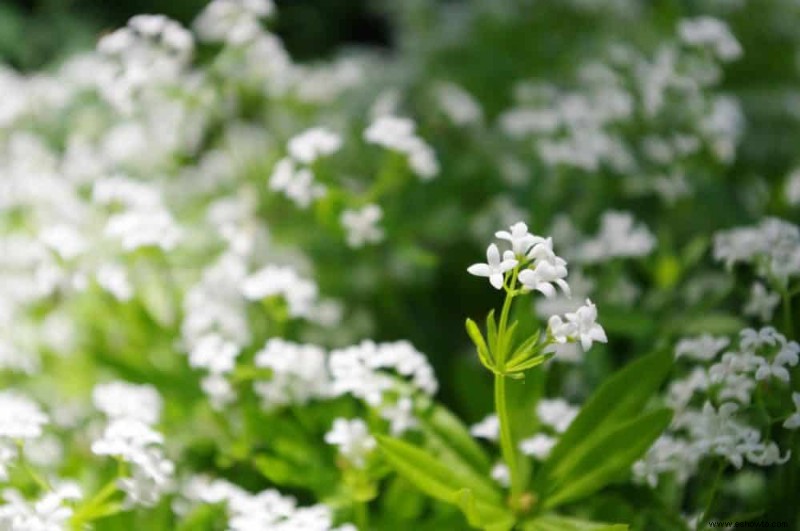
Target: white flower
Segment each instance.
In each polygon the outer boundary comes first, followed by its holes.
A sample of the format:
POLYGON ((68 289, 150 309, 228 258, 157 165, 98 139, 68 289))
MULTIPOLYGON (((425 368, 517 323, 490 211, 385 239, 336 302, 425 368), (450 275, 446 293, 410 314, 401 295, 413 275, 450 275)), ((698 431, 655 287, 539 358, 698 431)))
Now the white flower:
POLYGON ((542 423, 553 428, 556 432, 561 433, 565 432, 574 419, 578 414, 579 410, 562 399, 541 399, 536 406, 536 414, 542 423))
POLYGON ((293 137, 288 144, 288 150, 291 156, 297 161, 306 164, 311 164, 320 157, 329 155, 334 153, 340 149, 343 141, 339 135, 326 129, 321 127, 317 127, 305 131, 293 137))
POLYGON ((470 427, 470 433, 473 437, 485 439, 491 441, 497 441, 499 437, 499 420, 496 414, 490 414, 481 421, 475 424, 470 427))
POLYGON ((523 222, 517 222, 510 227, 510 231, 499 231, 494 235, 499 239, 505 240, 510 242, 515 256, 524 256, 533 245, 544 241, 544 239, 529 233, 527 225, 523 222))
POLYGON ((721 20, 707 16, 697 17, 698 18, 680 20, 678 32, 682 40, 688 45, 708 48, 722 61, 731 61, 739 58, 742 54, 742 47, 730 31, 727 24, 721 20))
POLYGON ((337 446, 340 454, 346 458, 349 462, 358 467, 363 467, 365 463, 366 458, 376 446, 376 441, 369 433, 366 423, 361 419, 350 419, 338 418, 334 420, 332 429, 325 435, 324 440, 329 444, 337 446))
POLYGON ((533 261, 532 266, 520 272, 519 279, 525 290, 537 290, 549 298, 556 296, 556 290, 553 284, 558 285, 566 295, 570 296, 570 288, 565 279, 567 275, 566 261, 554 253, 552 247, 552 238, 547 238, 535 243, 527 253, 527 257, 533 261))
POLYGON ((34 439, 42 436, 42 426, 49 422, 48 416, 44 413, 36 403, 27 398, 12 391, 2 391, 0 395, 0 438, 15 439, 34 439))
POLYGON ((600 324, 596 322, 597 316, 597 310, 595 305, 587 298, 586 305, 580 308, 575 313, 567 313, 565 316, 567 320, 575 324, 576 328, 576 334, 580 340, 582 346, 585 351, 589 349, 594 341, 605 343, 608 341, 604 330, 600 324))
POLYGON ((566 322, 559 315, 552 316, 548 322, 549 333, 558 344, 570 341, 579 341, 584 351, 589 350, 593 342, 607 343, 607 338, 605 332, 601 325, 596 322, 597 316, 596 306, 587 298, 586 304, 573 312, 565 314, 566 322))
POLYGON ((683 339, 676 345, 675 352, 676 358, 684 357, 700 361, 709 361, 716 357, 719 352, 726 347, 730 342, 727 338, 721 337, 715 337, 708 334, 703 335, 695 338, 683 339))
POLYGON ((763 284, 759 282, 755 282, 752 287, 750 297, 744 309, 744 314, 758 317, 764 322, 770 322, 774 311, 780 301, 780 297, 778 293, 771 292, 765 288, 763 284))
POLYGON ((135 462, 149 446, 163 444, 163 436, 141 421, 130 418, 121 418, 111 421, 100 438, 94 441, 91 448, 93 453, 100 455, 108 455, 121 457, 128 461, 135 462))
POLYGON ((800 428, 800 393, 796 392, 792 394, 792 398, 794 405, 796 411, 785 420, 783 427, 787 429, 795 429, 800 428))
POLYGON ((332 392, 326 366, 326 353, 322 348, 311 344, 298 344, 278 338, 270 338, 259 352, 255 354, 254 363, 256 367, 270 369, 272 374, 269 380, 255 382, 254 390, 261 399, 263 407, 270 409, 279 406, 293 404, 304 404, 313 399, 327 397, 332 392))
POLYGON ((130 418, 151 425, 158 422, 162 407, 162 399, 155 387, 148 385, 137 385, 122 381, 115 381, 95 386, 92 395, 94 405, 111 419, 121 419, 130 418))
POLYGON ((380 409, 380 417, 390 422, 390 431, 393 436, 397 436, 401 435, 410 429, 416 427, 418 424, 417 418, 414 416, 413 401, 410 397, 401 397, 395 404, 385 405, 380 409))
POLYGON ((492 468, 490 472, 491 477, 500 485, 507 488, 510 484, 510 472, 507 466, 504 463, 500 462, 495 464, 492 468))
POLYGON ((347 242, 350 247, 357 248, 362 247, 366 244, 380 242, 384 236, 384 232, 378 225, 383 216, 382 210, 380 206, 375 204, 368 204, 360 210, 344 210, 341 216, 341 222, 347 233, 347 242))
POLYGON ((495 244, 490 244, 487 250, 487 263, 479 263, 471 265, 468 269, 468 272, 473 275, 483 277, 488 277, 492 286, 499 290, 503 285, 504 273, 516 267, 518 262, 513 256, 513 251, 506 251, 501 262, 499 250, 495 244))
POLYGON ((558 441, 554 438, 544 434, 538 434, 534 436, 520 441, 519 447, 523 454, 534 457, 540 460, 545 460, 556 443, 558 441))
POLYGON ((133 295, 133 288, 130 283, 127 273, 123 266, 115 263, 107 263, 100 266, 96 272, 96 279, 99 286, 112 295, 119 301, 127 301, 131 299, 133 295))
POLYGON ((483 111, 478 102, 466 91, 461 87, 449 82, 439 82, 434 87, 435 93, 439 106, 447 117, 456 125, 463 126, 480 122, 483 116, 483 111))
POLYGON ((364 138, 367 142, 379 145, 404 154, 408 156, 409 166, 420 178, 428 180, 436 176, 439 171, 439 166, 432 148, 415 134, 415 123, 410 119, 387 115, 377 116, 364 132, 364 138))
POLYGON ((192 367, 199 368, 203 368, 214 374, 222 374, 229 373, 235 367, 236 359, 240 353, 240 347, 236 343, 227 340, 222 336, 215 333, 211 333, 200 338, 193 347, 189 355, 189 362, 192 367))

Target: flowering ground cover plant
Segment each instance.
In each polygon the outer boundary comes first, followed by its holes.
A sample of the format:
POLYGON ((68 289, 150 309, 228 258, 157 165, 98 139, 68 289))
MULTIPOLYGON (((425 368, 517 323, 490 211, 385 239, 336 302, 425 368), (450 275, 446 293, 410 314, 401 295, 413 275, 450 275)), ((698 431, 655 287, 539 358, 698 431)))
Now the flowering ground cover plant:
POLYGON ((392 50, 347 49, 310 64, 295 61, 271 29, 281 14, 270 0, 211 0, 188 27, 159 14, 142 14, 100 38, 96 47, 40 72, 0 71, 0 530, 324 530, 469 529, 545 531, 702 530, 715 521, 773 521, 797 530, 800 480, 800 171, 799 8, 793 0, 676 2, 600 1, 396 2, 383 7, 395 31, 392 50))

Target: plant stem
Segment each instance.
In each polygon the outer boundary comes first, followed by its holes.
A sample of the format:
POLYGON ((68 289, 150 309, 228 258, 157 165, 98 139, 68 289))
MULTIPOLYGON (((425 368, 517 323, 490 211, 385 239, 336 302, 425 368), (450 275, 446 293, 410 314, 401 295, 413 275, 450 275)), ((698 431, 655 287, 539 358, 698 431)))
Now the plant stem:
POLYGON ((367 502, 356 502, 354 506, 356 527, 361 531, 368 531, 368 511, 367 502))
POLYGON ((696 529, 698 531, 704 527, 710 516, 710 512, 717 493, 720 481, 727 463, 723 460, 721 462, 716 475, 703 513, 701 517, 697 522, 696 529))
POLYGON ((500 443, 502 456, 509 471, 512 500, 515 499, 520 493, 518 473, 516 462, 516 457, 509 418, 506 397, 505 377, 499 374, 495 374, 495 409, 499 420, 500 430, 500 443))
POLYGON ((784 327, 784 331, 787 336, 791 339, 795 338, 794 334, 793 323, 791 311, 791 294, 787 289, 782 295, 783 311, 784 327))

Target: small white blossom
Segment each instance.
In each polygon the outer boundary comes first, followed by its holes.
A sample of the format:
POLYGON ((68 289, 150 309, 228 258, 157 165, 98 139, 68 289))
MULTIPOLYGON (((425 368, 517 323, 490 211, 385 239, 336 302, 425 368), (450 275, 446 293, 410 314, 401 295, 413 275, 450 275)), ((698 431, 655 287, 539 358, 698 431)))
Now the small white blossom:
POLYGON ((490 472, 492 479, 496 481, 500 485, 507 488, 510 484, 510 472, 507 466, 504 463, 500 462, 495 464, 492 468, 490 472))
POLYGON ((541 399, 536 406, 536 412, 537 416, 543 424, 553 428, 558 433, 562 433, 566 431, 579 412, 578 408, 571 405, 563 399, 541 399))
POLYGON ((470 427, 470 433, 473 437, 482 438, 491 441, 497 441, 499 438, 499 428, 500 430, 498 415, 492 414, 486 417, 481 421, 475 424, 470 427))
POLYGON ((49 422, 48 416, 44 413, 36 403, 29 399, 12 391, 1 391, 0 396, 0 439, 34 439, 42 436, 42 427, 49 422))
POLYGON ((159 419, 162 407, 162 400, 157 390, 151 385, 138 385, 119 381, 95 385, 92 395, 94 405, 111 419, 119 419, 128 418, 137 420, 149 425, 155 424, 159 419))
POLYGON ((288 144, 288 150, 291 156, 297 161, 306 164, 310 164, 321 157, 333 154, 341 148, 342 140, 339 135, 324 128, 319 127, 310 129, 293 137, 288 144))
POLYGON ((499 290, 503 285, 504 273, 511 270, 519 263, 514 257, 512 251, 506 251, 501 261, 499 250, 495 244, 490 244, 487 250, 487 263, 483 264, 479 263, 471 265, 468 269, 468 272, 473 275, 483 277, 488 277, 492 286, 499 290))
POLYGON ((769 322, 772 318, 775 309, 780 302, 780 295, 766 289, 763 284, 759 282, 755 282, 752 287, 750 297, 744 308, 745 315, 749 315, 757 317, 764 322, 769 322))
POLYGON ((325 442, 337 447, 341 455, 345 457, 349 462, 358 467, 363 467, 367 457, 376 446, 376 441, 370 434, 366 423, 361 419, 350 419, 338 418, 334 420, 332 428, 329 432, 325 434, 325 442))
POLYGON ((553 339, 558 343, 579 341, 584 351, 590 350, 593 342, 607 343, 607 337, 604 330, 600 324, 596 322, 597 316, 597 310, 595 305, 587 298, 585 305, 570 313, 565 314, 565 321, 558 315, 552 316, 548 322, 548 329, 553 339))
POLYGON ((540 460, 545 460, 556 443, 558 441, 554 438, 544 434, 538 434, 530 438, 520 441, 519 447, 523 454, 534 457, 540 460))
POLYGON ((383 240, 384 236, 384 231, 378 225, 383 216, 382 208, 375 204, 368 204, 360 210, 345 209, 341 216, 341 224, 345 228, 347 235, 347 242, 350 247, 357 248, 362 247, 367 244, 377 243, 383 240))
POLYGON ((787 429, 795 429, 800 428, 800 393, 796 392, 791 394, 795 409, 795 412, 788 417, 783 424, 783 427, 787 429))
POLYGON ((699 361, 709 361, 715 358, 720 351, 726 347, 730 342, 727 338, 721 337, 714 337, 708 334, 705 334, 695 338, 683 339, 676 345, 675 352, 676 358, 684 357, 699 361))

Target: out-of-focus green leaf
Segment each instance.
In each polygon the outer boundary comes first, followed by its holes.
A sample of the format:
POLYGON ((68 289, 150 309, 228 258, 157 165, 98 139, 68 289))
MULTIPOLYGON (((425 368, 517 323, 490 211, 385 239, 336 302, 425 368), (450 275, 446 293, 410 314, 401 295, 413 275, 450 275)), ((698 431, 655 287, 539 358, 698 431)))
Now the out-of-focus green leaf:
POLYGON ((594 522, 573 518, 554 515, 544 515, 523 524, 522 531, 627 531, 630 527, 625 524, 611 524, 594 522))
POLYGON ((651 354, 643 357, 630 364, 605 381, 586 402, 578 415, 553 449, 548 459, 537 477, 537 483, 540 487, 550 483, 551 478, 563 477, 567 471, 571 469, 604 438, 606 434, 641 411, 647 402, 657 390, 670 371, 673 361, 671 353, 666 351, 651 354))
POLYGON ((642 456, 669 424, 672 418, 672 412, 668 409, 660 409, 625 424, 601 438, 576 461, 567 461, 568 466, 561 467, 558 474, 551 475, 552 485, 543 502, 543 507, 549 509, 594 493, 609 483, 627 475, 633 463, 642 456))

